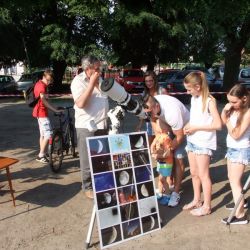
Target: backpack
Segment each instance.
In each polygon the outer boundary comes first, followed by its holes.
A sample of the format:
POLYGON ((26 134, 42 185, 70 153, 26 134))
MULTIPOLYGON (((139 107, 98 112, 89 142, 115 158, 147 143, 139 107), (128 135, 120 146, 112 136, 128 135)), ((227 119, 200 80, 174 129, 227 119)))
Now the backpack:
POLYGON ((24 92, 24 98, 27 105, 32 108, 35 106, 40 98, 40 97, 39 95, 36 99, 34 93, 34 89, 35 85, 33 85, 24 92))

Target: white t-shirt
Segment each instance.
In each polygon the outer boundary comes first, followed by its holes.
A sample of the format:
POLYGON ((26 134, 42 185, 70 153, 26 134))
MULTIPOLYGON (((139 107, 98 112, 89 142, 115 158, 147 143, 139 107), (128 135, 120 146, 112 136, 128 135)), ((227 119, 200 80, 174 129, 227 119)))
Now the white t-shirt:
POLYGON ((155 96, 155 97, 157 101, 158 101, 160 105, 161 111, 159 118, 160 119, 166 122, 172 129, 173 130, 178 130, 182 129, 189 120, 189 113, 188 109, 184 106, 184 104, 174 97, 167 95, 159 95, 155 96))
MULTIPOLYGON (((202 97, 200 96, 198 97, 191 97, 190 122, 189 120, 190 125, 204 126, 207 125, 212 124, 213 120, 213 118, 210 113, 208 109, 208 105, 211 100, 211 98, 207 98, 206 106, 204 112, 203 111, 202 97)), ((187 141, 188 141, 200 147, 216 150, 217 146, 216 132, 215 130, 213 131, 198 131, 192 134, 187 136, 187 141)))
MULTIPOLYGON (((96 122, 101 119, 106 117, 107 112, 109 107, 108 102, 108 97, 102 93, 99 89, 95 87, 86 106, 83 108, 79 108, 76 104, 74 105, 75 113, 75 127, 78 128, 88 128, 87 124, 91 121, 89 120, 93 120, 96 122)), ((76 75, 71 84, 71 90, 74 101, 76 101, 80 96, 86 89, 89 83, 89 80, 86 75, 85 72, 83 72, 77 76, 76 75)), ((97 129, 102 129, 106 128, 106 120, 103 121, 97 124, 97 129)))
MULTIPOLYGON (((236 140, 229 135, 231 134, 228 133, 226 141, 227 141, 227 147, 230 148, 249 148, 250 146, 250 127, 248 127, 248 128, 242 136, 237 140, 236 140)), ((238 115, 234 112, 229 118, 231 123, 234 129, 236 127, 237 119, 238 119, 238 115)))

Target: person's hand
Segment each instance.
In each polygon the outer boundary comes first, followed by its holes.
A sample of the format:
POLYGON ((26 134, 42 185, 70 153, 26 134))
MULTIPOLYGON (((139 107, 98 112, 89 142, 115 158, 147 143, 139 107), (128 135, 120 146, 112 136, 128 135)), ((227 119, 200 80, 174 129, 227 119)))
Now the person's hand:
POLYGON ((185 130, 183 130, 185 135, 190 135, 194 133, 195 131, 196 133, 196 128, 193 126, 188 125, 190 126, 185 126, 184 129, 185 130))
POLYGON ((90 82, 89 80, 90 84, 94 84, 94 85, 98 84, 99 79, 100 75, 100 72, 96 71, 92 73, 90 77, 90 82))
POLYGON ((227 113, 228 112, 232 109, 232 105, 229 103, 227 103, 223 109, 223 111, 227 113))

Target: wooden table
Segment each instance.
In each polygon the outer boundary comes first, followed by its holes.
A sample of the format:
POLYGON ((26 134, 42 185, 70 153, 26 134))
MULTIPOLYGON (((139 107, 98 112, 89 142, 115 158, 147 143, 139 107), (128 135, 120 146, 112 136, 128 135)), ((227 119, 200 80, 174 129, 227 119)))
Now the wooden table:
POLYGON ((4 169, 5 167, 6 171, 7 177, 9 185, 12 198, 14 206, 16 206, 15 204, 14 191, 12 185, 11 178, 10 174, 9 167, 10 166, 18 162, 19 160, 12 158, 4 157, 0 156, 0 169, 4 169))

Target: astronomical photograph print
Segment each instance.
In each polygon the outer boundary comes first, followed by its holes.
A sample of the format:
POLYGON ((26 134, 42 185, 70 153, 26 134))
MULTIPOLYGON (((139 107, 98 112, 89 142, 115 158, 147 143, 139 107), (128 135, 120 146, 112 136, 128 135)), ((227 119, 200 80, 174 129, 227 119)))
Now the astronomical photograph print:
POLYGON ((138 198, 141 199, 147 198, 151 196, 154 196, 155 195, 153 183, 151 180, 150 182, 140 183, 142 184, 137 184, 137 188, 138 198))
POLYGON ((118 211, 118 207, 113 207, 109 208, 101 210, 98 211, 100 226, 101 229, 106 228, 110 226, 115 225, 121 223, 120 215, 119 215, 118 211))
POLYGON ((118 135, 113 135, 109 136, 110 148, 112 154, 116 154, 130 152, 130 144, 129 137, 128 135, 124 135, 120 134, 118 135))
POLYGON ((112 170, 112 166, 111 157, 110 155, 103 155, 99 156, 91 157, 91 159, 93 171, 94 174, 97 173, 110 171, 112 170))
POLYGON ((141 217, 147 216, 157 212, 157 202, 155 196, 151 196, 151 197, 144 199, 139 200, 138 204, 141 217))
POLYGON ((134 166, 146 165, 150 163, 149 157, 148 150, 140 150, 138 151, 132 151, 132 156, 134 164, 134 166))
POLYGON ((133 177, 133 173, 131 168, 129 169, 119 171, 115 171, 115 175, 117 187, 119 187, 127 185, 134 183, 133 177))
POLYGON ((121 154, 116 154, 112 156, 113 158, 113 162, 115 170, 116 169, 120 169, 125 168, 132 167, 131 156, 131 154, 129 153, 123 153, 121 154))
POLYGON ((132 202, 134 203, 130 203, 125 205, 120 206, 120 208, 121 220, 124 221, 130 220, 135 218, 139 217, 138 206, 137 202, 132 202))
POLYGON ((136 186, 133 185, 124 187, 118 189, 118 196, 119 202, 120 204, 124 204, 135 201, 137 200, 135 187, 136 186))
POLYGON ((120 225, 117 225, 107 228, 101 230, 102 244, 104 246, 110 245, 114 243, 122 240, 121 234, 121 230, 120 225))
POLYGON ((143 233, 145 233, 159 228, 159 222, 157 214, 154 214, 149 216, 141 218, 142 223, 143 233))
POLYGON ((133 220, 123 223, 122 222, 123 234, 123 235, 125 239, 133 237, 138 235, 141 234, 140 222, 139 219, 135 219, 137 220, 133 220))
POLYGON ((94 176, 95 191, 97 192, 106 190, 115 188, 115 186, 113 174, 112 172, 109 172, 107 173, 98 174, 94 175, 94 176))
POLYGON ((135 174, 135 178, 137 183, 143 182, 147 181, 152 180, 152 174, 150 165, 145 165, 147 166, 138 167, 134 168, 135 174))
POLYGON ((130 140, 131 148, 133 150, 147 148, 147 142, 145 133, 140 133, 138 134, 132 134, 129 136, 130 140))
POLYGON ((95 155, 106 154, 110 153, 108 138, 100 138, 102 137, 95 139, 89 139, 89 144, 90 152, 91 156, 95 155))
POLYGON ((111 190, 110 190, 99 193, 96 193, 97 201, 97 205, 99 210, 102 209, 110 207, 117 205, 117 202, 116 193, 115 189, 111 190))

